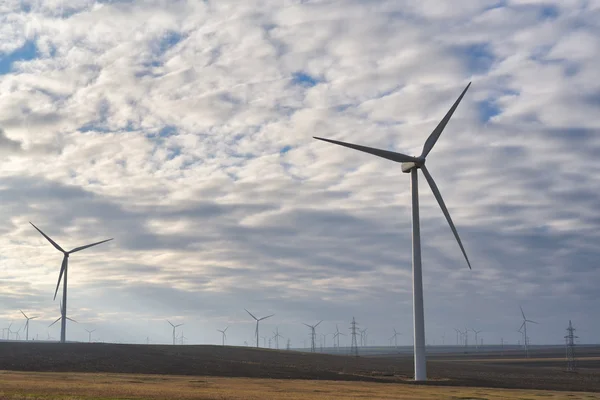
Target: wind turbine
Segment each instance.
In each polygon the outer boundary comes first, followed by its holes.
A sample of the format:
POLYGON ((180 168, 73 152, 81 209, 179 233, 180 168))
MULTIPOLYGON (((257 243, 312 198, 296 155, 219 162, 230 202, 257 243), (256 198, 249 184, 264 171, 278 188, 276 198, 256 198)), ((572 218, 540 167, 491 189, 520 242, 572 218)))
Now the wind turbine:
POLYGON ((341 335, 345 336, 346 335, 340 332, 337 323, 336 325, 336 331, 333 336, 333 339, 336 340, 337 340, 337 349, 339 353, 340 349, 339 351, 340 348, 339 341, 339 336, 341 335))
POLYGON ((527 322, 531 323, 538 324, 537 322, 530 320, 527 319, 521 306, 520 305, 521 314, 522 312, 523 322, 519 330, 523 329, 524 344, 526 352, 526 356, 528 359, 529 355, 528 348, 527 325, 527 322))
POLYGON ((24 316, 26 319, 25 327, 26 333, 26 341, 28 341, 28 337, 29 321, 33 319, 35 319, 38 317, 28 317, 21 309, 20 311, 24 316))
POLYGON ((41 234, 58 250, 63 253, 63 259, 54 297, 55 300, 62 279, 64 276, 63 285, 63 295, 61 311, 62 311, 61 332, 61 343, 66 343, 66 324, 67 316, 66 318, 67 298, 67 281, 68 261, 70 254, 113 240, 112 238, 98 242, 78 247, 68 251, 63 250, 59 245, 43 232, 32 223, 29 223, 41 234))
POLYGON ((172 324, 168 319, 167 322, 171 325, 173 329, 172 333, 173 341, 173 345, 177 344, 176 343, 176 332, 175 332, 177 327, 184 325, 183 323, 176 325, 172 324))
POLYGON ((227 326, 224 330, 220 330, 218 329, 216 330, 222 333, 222 344, 224 347, 225 343, 226 337, 226 332, 228 328, 227 326))
POLYGON ((96 329, 90 330, 85 329, 88 333, 89 334, 88 343, 91 343, 91 338, 93 331, 94 333, 96 329))
POLYGON ((368 328, 366 328, 362 330, 359 330, 361 337, 361 345, 362 347, 366 347, 367 345, 367 334, 366 332, 368 328))
POLYGON ((316 339, 316 335, 315 330, 318 325, 322 322, 322 320, 317 323, 318 324, 312 325, 311 325, 304 323, 303 324, 311 329, 311 352, 315 352, 316 350, 316 343, 315 345, 316 339))
POLYGON ((397 336, 402 334, 400 333, 399 333, 394 329, 396 328, 393 328, 393 332, 394 332, 393 336, 390 338, 394 340, 395 345, 396 349, 398 347, 397 344, 397 336))
POLYGON ((259 346, 259 322, 263 320, 271 317, 275 315, 273 314, 272 314, 268 316, 260 318, 257 318, 251 313, 246 309, 245 310, 255 321, 256 319, 256 328, 255 332, 256 340, 256 345, 257 349, 259 346))
POLYGON ((279 334, 278 327, 276 327, 276 331, 273 332, 276 345, 276 349, 279 349, 279 338, 284 338, 283 336, 279 334))
POLYGON ((478 351, 479 343, 478 338, 478 334, 482 332, 481 330, 478 331, 471 328, 471 331, 475 333, 475 337, 476 351, 478 351))
MULTIPOLYGON (((65 326, 66 328, 66 320, 72 321, 73 322, 78 323, 78 322, 66 316, 66 312, 64 312, 64 310, 62 302, 59 302, 60 311, 61 313, 61 317, 60 317, 51 324, 48 327, 48 328, 52 326, 61 319, 61 326, 65 326)), ((61 338, 62 336, 62 332, 64 332, 65 331, 61 329, 61 338)), ((65 343, 62 341, 61 339, 61 343, 65 343)))
POLYGON ((427 380, 426 365, 425 338, 423 292, 419 216, 418 183, 417 169, 421 169, 431 189, 449 224, 469 267, 471 266, 457 231, 435 182, 425 166, 426 157, 434 146, 471 84, 469 83, 450 109, 425 142, 421 155, 417 157, 410 156, 399 153, 318 137, 314 138, 360 151, 400 163, 403 173, 411 173, 412 205, 412 232, 413 296, 414 336, 414 349, 415 381, 423 381, 427 380))

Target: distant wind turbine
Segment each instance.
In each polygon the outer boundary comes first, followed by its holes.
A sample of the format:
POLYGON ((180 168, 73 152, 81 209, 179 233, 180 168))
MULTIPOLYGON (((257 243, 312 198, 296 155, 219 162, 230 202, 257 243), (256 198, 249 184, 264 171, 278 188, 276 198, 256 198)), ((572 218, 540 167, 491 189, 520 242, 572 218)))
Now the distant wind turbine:
POLYGON ((97 245, 113 240, 112 238, 98 242, 78 247, 68 251, 63 250, 59 245, 43 232, 32 223, 29 223, 41 234, 58 250, 63 253, 63 259, 54 297, 55 300, 62 278, 63 280, 63 295, 62 304, 61 339, 61 343, 66 343, 66 324, 67 316, 66 318, 67 300, 67 283, 68 261, 70 254, 72 254, 97 245))
MULTIPOLYGON (((256 335, 256 347, 259 348, 259 322, 266 319, 271 317, 275 315, 273 314, 261 318, 257 318, 251 313, 246 309, 245 310, 256 322, 255 337, 256 335)), ((266 348, 266 343, 265 346, 266 348)))
POLYGON ((217 331, 219 331, 222 335, 222 346, 226 345, 225 344, 226 336, 226 332, 228 328, 227 326, 224 330, 221 330, 217 329, 217 331))
POLYGON ((85 329, 88 333, 89 334, 88 343, 92 343, 91 342, 92 333, 95 332, 96 329, 90 330, 85 329))
POLYGON ((402 334, 400 333, 398 333, 395 329, 394 327, 393 330, 394 333, 391 338, 392 340, 393 338, 396 349, 398 347, 397 342, 397 336, 402 334))
POLYGON ((402 172, 411 174, 412 202, 412 218, 413 298, 414 336, 414 353, 415 381, 423 381, 427 380, 426 365, 426 359, 423 294, 419 216, 418 183, 418 169, 421 169, 438 203, 448 222, 469 267, 471 266, 460 238, 437 186, 425 165, 426 158, 434 146, 471 84, 469 83, 438 125, 432 132, 424 144, 421 155, 417 157, 410 156, 400 153, 379 149, 318 137, 313 138, 364 152, 396 162, 401 163, 402 172))
POLYGON ((28 317, 21 309, 20 311, 26 319, 25 327, 26 333, 26 341, 28 341, 28 336, 29 324, 30 320, 38 318, 36 317, 28 317))
POLYGON ((276 331, 273 332, 274 336, 273 337, 275 340, 276 345, 276 349, 279 349, 279 338, 283 338, 283 336, 279 334, 278 327, 276 327, 276 331))
MULTIPOLYGON (((61 313, 61 317, 60 317, 47 327, 50 327, 60 320, 62 325, 66 326, 66 320, 68 320, 72 322, 78 323, 78 322, 66 316, 66 314, 63 307, 62 302, 59 302, 60 311, 61 313)), ((63 331, 64 332, 65 331, 61 330, 61 335, 63 331)))
POLYGON ((528 358, 529 357, 528 346, 527 325, 528 321, 530 323, 538 324, 537 322, 530 320, 527 319, 521 306, 520 305, 521 314, 522 312, 523 321, 521 326, 519 330, 523 329, 524 344, 526 352, 526 357, 528 358))
POLYGON ((322 320, 317 323, 318 324, 312 325, 311 325, 304 323, 303 324, 311 329, 311 352, 315 352, 316 350, 316 334, 315 330, 318 325, 322 322, 322 320))
POLYGON ((182 324, 184 323, 176 325, 172 324, 169 320, 166 321, 172 326, 173 330, 172 332, 173 344, 174 346, 176 343, 176 328, 185 324, 182 324))
POLYGON ((339 338, 340 335, 345 336, 347 336, 346 335, 340 332, 337 323, 336 325, 336 331, 333 335, 333 339, 336 343, 338 352, 340 351, 339 338))

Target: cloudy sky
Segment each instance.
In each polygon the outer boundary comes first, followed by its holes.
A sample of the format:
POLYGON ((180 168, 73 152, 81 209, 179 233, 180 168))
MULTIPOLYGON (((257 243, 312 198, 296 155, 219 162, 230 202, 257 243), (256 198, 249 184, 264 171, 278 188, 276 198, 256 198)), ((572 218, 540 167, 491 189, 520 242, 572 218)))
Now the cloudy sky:
POLYGON ((67 249, 114 236, 114 241, 73 255, 70 260, 68 314, 80 324, 69 324, 68 340, 87 340, 85 329, 96 329, 95 338, 110 341, 168 343, 172 332, 165 318, 183 325, 189 343, 220 343, 218 330, 228 326, 228 344, 252 342, 254 326, 244 307, 259 316, 277 314, 262 325, 261 336, 268 336, 276 328, 297 347, 310 336, 303 323, 323 321, 318 332, 346 331, 353 316, 369 331, 369 344, 386 344, 394 328, 403 333, 398 343, 411 342, 412 304, 409 176, 402 173, 398 164, 312 139, 316 135, 418 155, 425 140, 469 81, 473 84, 427 161, 444 197, 474 268, 470 272, 433 196, 421 178, 421 205, 426 327, 428 343, 456 343, 454 328, 481 329, 485 344, 519 340, 520 306, 538 323, 529 330, 532 343, 560 343, 571 318, 583 343, 598 343, 600 228, 600 0, 458 0, 450 2, 415 0, 307 0, 181 1, 7 0, 0 5, 0 326, 22 326, 21 309, 40 318, 31 322, 32 335, 59 337, 59 327, 46 328, 59 314, 59 304, 52 300, 62 256, 28 224, 30 220, 67 249))

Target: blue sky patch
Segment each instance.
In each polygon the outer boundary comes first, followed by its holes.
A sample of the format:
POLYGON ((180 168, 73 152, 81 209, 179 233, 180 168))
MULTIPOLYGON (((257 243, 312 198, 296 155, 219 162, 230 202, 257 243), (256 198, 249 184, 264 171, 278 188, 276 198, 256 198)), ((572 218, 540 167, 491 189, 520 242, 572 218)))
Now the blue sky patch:
POLYGON ((462 46, 462 51, 466 59, 467 66, 470 72, 475 73, 485 73, 489 71, 493 64, 495 58, 490 45, 487 43, 478 43, 463 47, 462 46))
POLYGON ((158 136, 163 138, 165 137, 169 137, 175 135, 177 131, 177 129, 176 127, 171 125, 168 125, 164 127, 158 132, 158 136))
POLYGON ((485 100, 487 101, 478 102, 477 106, 478 108, 480 120, 483 122, 487 122, 495 116, 500 114, 501 112, 500 108, 496 105, 495 101, 491 100, 485 100))
POLYGON ((551 5, 543 5, 540 12, 542 19, 553 19, 557 17, 558 17, 559 13, 558 7, 551 5))
POLYGON ((285 146, 280 149, 280 154, 285 154, 291 150, 292 148, 291 146, 287 145, 285 146))
POLYGON ((36 58, 38 51, 35 41, 31 40, 30 41, 26 41, 24 45, 20 48, 10 53, 6 54, 0 55, 0 75, 9 73, 12 71, 13 65, 15 62, 32 60, 36 58))
POLYGON ((293 74, 293 83, 297 85, 308 87, 312 87, 318 84, 319 80, 306 73, 300 71, 293 74))

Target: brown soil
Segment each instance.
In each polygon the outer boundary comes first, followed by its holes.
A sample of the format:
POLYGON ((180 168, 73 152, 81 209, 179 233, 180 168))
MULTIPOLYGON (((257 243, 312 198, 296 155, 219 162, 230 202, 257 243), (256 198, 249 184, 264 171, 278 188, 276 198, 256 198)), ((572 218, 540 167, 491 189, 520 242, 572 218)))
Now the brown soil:
MULTIPOLYGON (((3 342, 0 346, 0 370, 54 372, 96 372, 265 378, 327 380, 341 380, 412 383, 412 356, 354 357, 225 346, 124 345, 92 343, 35 343, 3 342)), ((453 354, 433 355, 428 359, 428 385, 462 386, 577 391, 600 392, 600 349, 595 348, 579 354, 578 371, 574 373, 564 372, 565 363, 556 360, 564 356, 561 349, 531 353, 532 360, 519 360, 524 356, 520 353, 453 354), (584 359, 589 352, 590 360, 584 359)))

